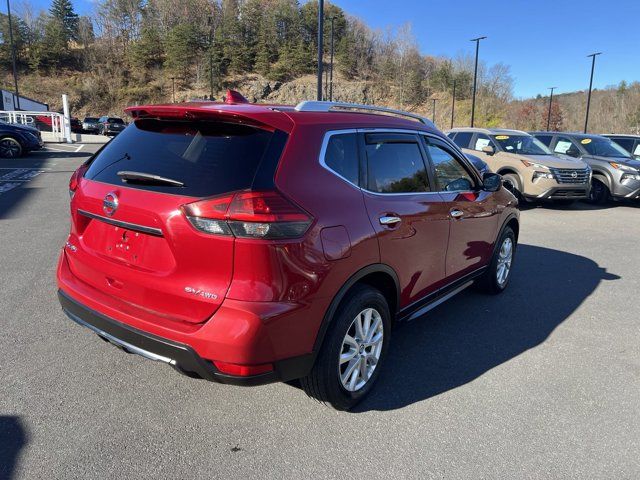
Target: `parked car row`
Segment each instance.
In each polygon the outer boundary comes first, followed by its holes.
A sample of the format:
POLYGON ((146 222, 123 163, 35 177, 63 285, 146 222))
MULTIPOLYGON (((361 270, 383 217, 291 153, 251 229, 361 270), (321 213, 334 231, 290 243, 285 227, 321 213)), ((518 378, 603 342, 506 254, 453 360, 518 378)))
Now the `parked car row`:
POLYGON ((122 118, 113 116, 103 116, 101 117, 85 117, 82 123, 82 129, 84 133, 90 133, 109 136, 114 136, 120 133, 126 126, 126 124, 122 118))
POLYGON ((560 132, 525 132, 516 130, 469 128, 455 128, 446 133, 466 154, 476 155, 486 162, 491 171, 501 174, 506 185, 524 202, 546 200, 563 203, 584 199, 600 205, 611 199, 640 199, 640 160, 632 154, 640 151, 640 137, 611 135, 607 136, 560 132))

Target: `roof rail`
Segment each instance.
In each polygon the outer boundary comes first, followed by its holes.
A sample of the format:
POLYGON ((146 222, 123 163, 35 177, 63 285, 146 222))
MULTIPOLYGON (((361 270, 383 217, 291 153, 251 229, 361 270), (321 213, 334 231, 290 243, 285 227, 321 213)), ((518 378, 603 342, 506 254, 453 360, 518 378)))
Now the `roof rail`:
POLYGON ((435 127, 432 121, 417 114, 404 111, 370 105, 338 102, 318 101, 302 101, 295 108, 296 111, 307 112, 328 112, 337 109, 338 111, 343 110, 362 110, 369 111, 373 113, 377 112, 384 113, 406 117, 416 120, 428 126, 435 127))

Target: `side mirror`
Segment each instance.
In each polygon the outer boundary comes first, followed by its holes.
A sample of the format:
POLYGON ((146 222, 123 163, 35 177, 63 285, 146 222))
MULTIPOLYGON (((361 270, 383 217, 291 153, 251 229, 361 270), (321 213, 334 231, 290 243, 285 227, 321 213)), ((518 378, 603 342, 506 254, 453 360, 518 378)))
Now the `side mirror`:
POLYGON ((488 172, 483 175, 483 188, 485 191, 494 192, 499 191, 502 185, 502 178, 499 174, 488 172))
POLYGON ((495 154, 495 152, 494 147, 493 147, 489 145, 482 147, 482 152, 485 153, 490 156, 495 154))
POLYGON ((566 150, 565 155, 567 155, 576 158, 580 156, 580 153, 578 149, 573 146, 566 150))

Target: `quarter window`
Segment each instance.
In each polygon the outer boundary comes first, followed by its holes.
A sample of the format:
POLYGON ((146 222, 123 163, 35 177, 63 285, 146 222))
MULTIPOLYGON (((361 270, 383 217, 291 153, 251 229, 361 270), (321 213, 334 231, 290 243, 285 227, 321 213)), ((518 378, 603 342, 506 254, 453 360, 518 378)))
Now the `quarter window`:
POLYGON ((359 173, 358 162, 357 137, 355 133, 349 133, 347 134, 336 134, 331 136, 328 141, 324 159, 325 165, 342 177, 354 184, 358 184, 359 173))
POLYGON ((436 145, 428 144, 427 149, 433 165, 435 173, 435 179, 438 191, 463 191, 472 190, 474 183, 471 176, 460 162, 446 150, 436 145))
POLYGON ((429 187, 426 169, 420 148, 417 142, 390 142, 381 141, 373 143, 367 143, 366 148, 368 171, 368 190, 379 193, 400 193, 423 192, 428 191, 429 187))

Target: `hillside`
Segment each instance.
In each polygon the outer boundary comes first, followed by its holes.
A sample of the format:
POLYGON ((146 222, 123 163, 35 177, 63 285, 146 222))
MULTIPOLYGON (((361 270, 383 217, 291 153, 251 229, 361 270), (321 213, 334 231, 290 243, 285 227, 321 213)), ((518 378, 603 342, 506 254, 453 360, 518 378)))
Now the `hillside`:
MULTIPOLYGON (((15 8, 13 35, 16 43, 21 93, 47 103, 59 111, 61 93, 68 93, 73 116, 119 114, 129 105, 172 101, 174 81, 176 102, 212 96, 219 100, 227 88, 237 89, 252 101, 293 104, 316 97, 317 1, 279 0, 155 0, 132 2, 96 0, 92 16, 76 16, 70 0, 52 0, 49 11, 36 12, 26 1, 15 8)), ((375 104, 414 111, 432 117, 435 103, 435 123, 443 129, 451 125, 452 86, 456 85, 455 126, 469 124, 474 58, 462 55, 455 58, 433 57, 420 52, 409 25, 383 32, 374 30, 333 4, 325 3, 325 17, 334 19, 335 47, 334 100, 375 104)), ((479 63, 476 120, 477 126, 534 129, 546 128, 548 99, 513 100, 513 82, 508 65, 479 63)), ((590 126, 592 131, 637 132, 640 124, 640 83, 594 91, 590 126)), ((584 124, 585 92, 558 94, 552 110, 554 128, 580 131, 584 124)), ((12 90, 11 57, 8 42, 1 42, 0 49, 0 87, 12 90)), ((0 39, 9 37, 7 15, 0 14, 0 39)), ((329 63, 330 23, 325 22, 325 66, 329 63)))

